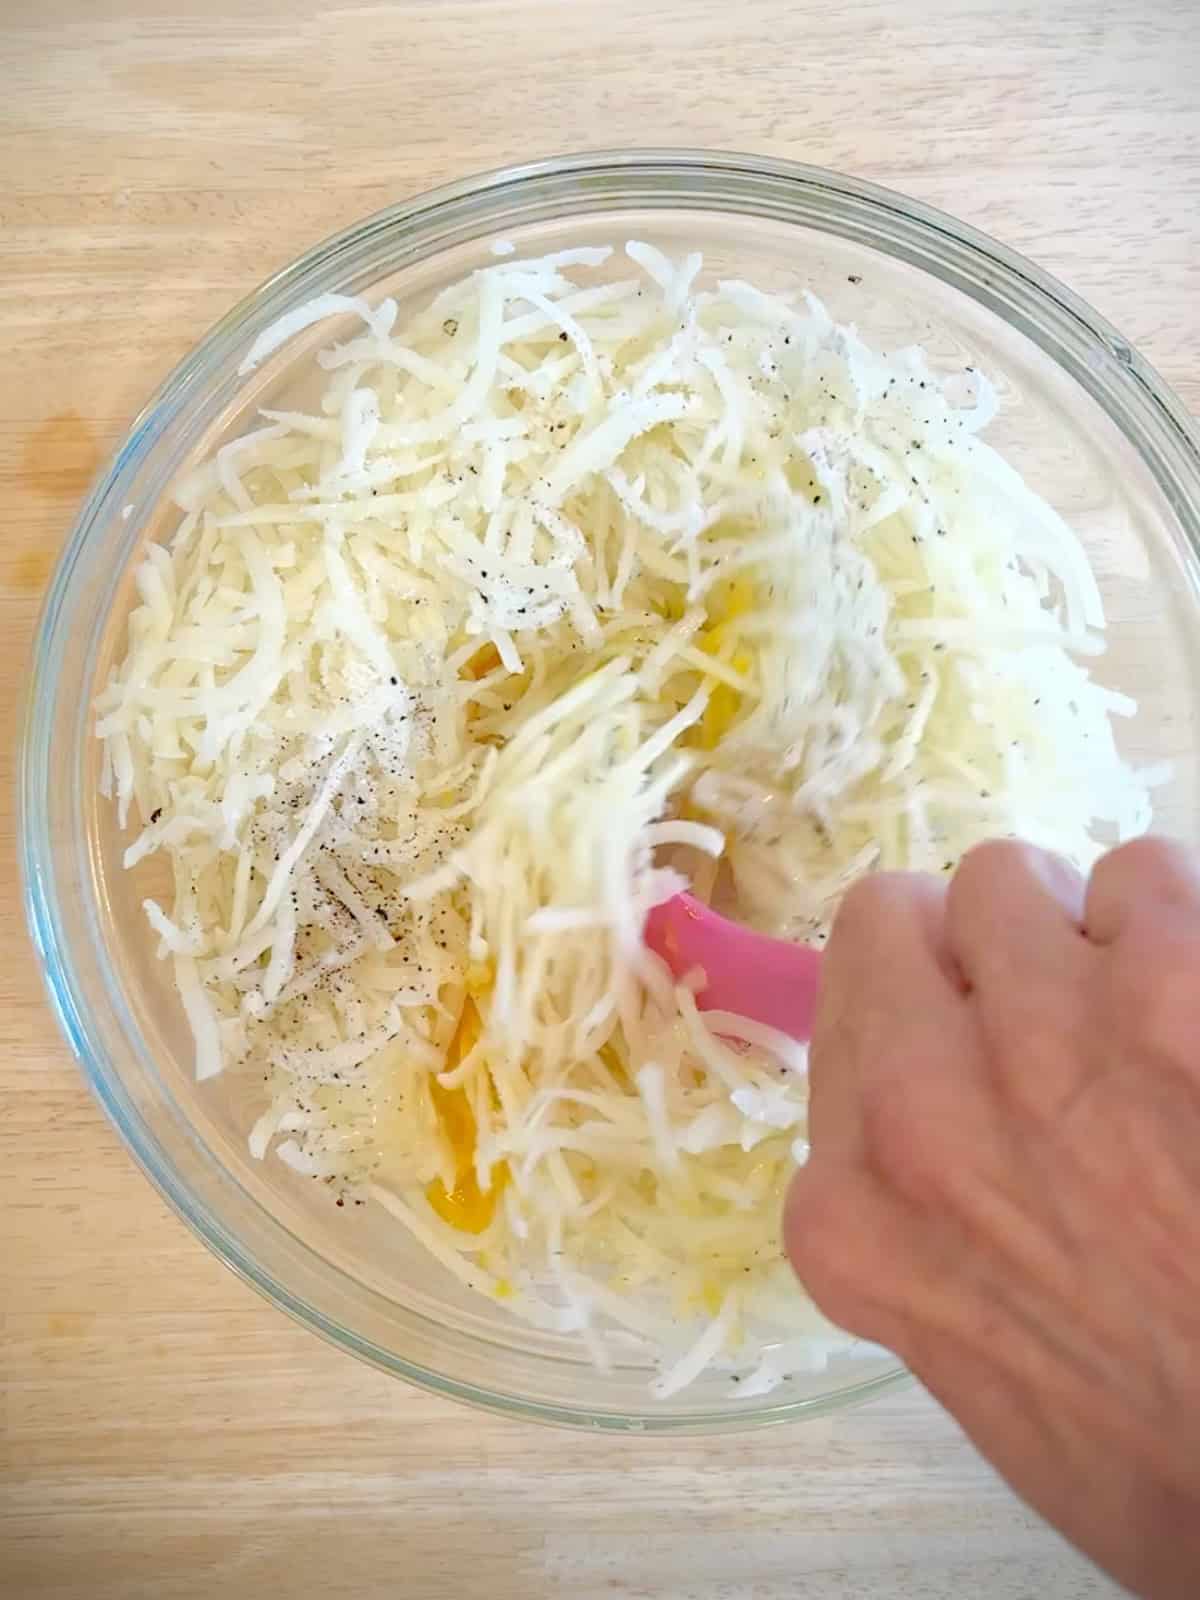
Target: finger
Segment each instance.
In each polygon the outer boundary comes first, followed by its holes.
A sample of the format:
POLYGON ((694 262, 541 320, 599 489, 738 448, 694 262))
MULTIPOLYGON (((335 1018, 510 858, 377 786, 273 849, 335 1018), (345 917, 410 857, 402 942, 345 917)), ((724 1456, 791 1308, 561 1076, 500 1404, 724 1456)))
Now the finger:
POLYGON ((1126 843, 1103 857, 1094 868, 1087 892, 1083 923, 1089 940, 1101 945, 1113 943, 1131 924, 1155 908, 1167 905, 1192 910, 1200 909, 1200 872, 1193 854, 1177 842, 1161 838, 1145 837, 1126 843))
POLYGON ((911 987, 915 979, 924 988, 955 990, 960 980, 948 948, 946 933, 946 886, 940 879, 917 873, 878 872, 861 879, 845 896, 831 934, 822 975, 822 987, 838 1002, 860 1002, 867 994, 907 1015, 921 1002, 911 987))
POLYGON ((861 881, 846 896, 835 923, 822 970, 821 990, 810 1055, 809 1137, 815 1148, 821 1143, 849 1147, 860 1137, 863 1062, 875 1060, 897 1039, 928 1031, 947 1006, 961 1002, 961 987, 946 956, 944 932, 944 887, 936 880, 918 875, 879 873, 861 881))
POLYGON ((965 856, 947 889, 946 923, 948 948, 971 986, 998 984, 1020 989, 1032 973, 1060 976, 1074 959, 1080 945, 1086 886, 1077 871, 1062 858, 1030 845, 1011 841, 995 841, 975 847, 965 856))
POLYGON ((1079 1089, 1082 1077, 1096 1065, 1078 1045, 1088 1030, 1086 972, 1095 955, 1081 935, 1086 886, 1080 875, 1063 859, 1029 845, 998 841, 969 851, 948 890, 947 934, 955 956, 970 979, 977 1024, 988 1047, 984 1055, 989 1081, 1008 1107, 1041 1126, 1049 1122, 1079 1089))
POLYGON ((842 1329, 885 1345, 910 1363, 918 1350, 920 1334, 931 1328, 955 1327, 960 1321, 976 1271, 970 1239, 948 1206, 931 1213, 911 1203, 884 1174, 867 1165, 814 1153, 808 1164, 793 1174, 785 1201, 783 1227, 784 1250, 795 1272, 818 1308, 842 1329))
POLYGON ((919 1315, 922 1290, 931 1277, 923 1268, 921 1231, 874 1175, 859 1167, 843 1167, 816 1158, 793 1176, 785 1202, 783 1224, 784 1250, 802 1285, 823 1314, 845 1331, 887 1346, 903 1359, 909 1359, 908 1331, 919 1315))

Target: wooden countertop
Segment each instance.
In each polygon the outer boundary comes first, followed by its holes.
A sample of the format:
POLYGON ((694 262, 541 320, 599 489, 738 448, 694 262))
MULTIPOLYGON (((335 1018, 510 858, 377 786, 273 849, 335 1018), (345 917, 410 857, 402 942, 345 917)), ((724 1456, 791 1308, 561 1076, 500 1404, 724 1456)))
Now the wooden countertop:
MULTIPOLYGON (((402 0, 344 5, 297 0, 45 0, 37 7, 0 6, 0 663, 13 724, 40 592, 86 482, 155 383, 231 302, 312 241, 393 199, 504 161, 592 145, 696 144, 791 156, 867 176, 944 207, 1036 258, 1108 314, 1200 412, 1200 34, 1193 0, 916 0, 738 0, 402 0)), ((573 1436, 477 1415, 407 1389, 325 1347, 245 1289, 166 1211, 91 1102, 48 1014, 18 908, 9 770, 0 783, 7 921, 0 935, 0 1594, 51 1600, 233 1596, 515 1600, 553 1594, 749 1600, 753 1597, 1093 1597, 1114 1591, 1009 1496, 933 1404, 916 1389, 852 1414, 742 1439, 670 1441, 573 1436)))

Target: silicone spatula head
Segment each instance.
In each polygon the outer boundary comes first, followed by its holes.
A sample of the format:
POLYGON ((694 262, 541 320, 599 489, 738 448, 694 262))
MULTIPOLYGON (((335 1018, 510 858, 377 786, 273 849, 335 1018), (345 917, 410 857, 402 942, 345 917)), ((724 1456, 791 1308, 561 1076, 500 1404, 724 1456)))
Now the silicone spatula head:
POLYGON ((706 985, 695 994, 698 1008, 706 1010, 721 1010, 764 1023, 803 1043, 812 1037, 822 955, 815 949, 759 934, 719 915, 689 894, 681 893, 654 908, 647 918, 644 936, 646 946, 665 961, 676 979, 702 968, 706 985))

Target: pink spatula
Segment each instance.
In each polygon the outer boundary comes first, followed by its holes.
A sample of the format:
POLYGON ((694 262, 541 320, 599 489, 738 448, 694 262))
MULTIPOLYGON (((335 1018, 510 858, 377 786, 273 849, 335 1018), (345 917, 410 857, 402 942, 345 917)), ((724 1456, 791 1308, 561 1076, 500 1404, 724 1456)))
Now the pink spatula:
POLYGON ((677 979, 697 968, 703 969, 707 984, 695 997, 701 1010, 721 1010, 764 1023, 803 1043, 811 1039, 822 955, 816 950, 756 933, 717 914, 688 893, 681 893, 652 909, 647 919, 644 936, 646 946, 663 960, 677 979))

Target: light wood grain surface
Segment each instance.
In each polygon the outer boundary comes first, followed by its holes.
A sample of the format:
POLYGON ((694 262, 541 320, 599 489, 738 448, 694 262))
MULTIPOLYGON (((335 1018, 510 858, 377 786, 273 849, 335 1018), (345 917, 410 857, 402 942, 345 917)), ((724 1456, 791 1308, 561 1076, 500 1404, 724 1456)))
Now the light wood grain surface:
MULTIPOLYGON (((0 0, 0 670, 13 726, 40 592, 86 483, 149 390, 228 304, 314 239, 397 197, 508 160, 599 144, 691 143, 792 156, 874 178, 949 209, 1038 259, 1111 317, 1200 412, 1200 17, 1194 0, 802 0, 640 0, 417 0, 343 5, 302 0, 0 0)), ((0 929, 0 1314, 3 1324, 0 1594, 52 1600, 244 1596, 399 1597, 661 1596, 686 1597, 1093 1597, 1114 1591, 1012 1499, 928 1399, 916 1389, 841 1418, 743 1439, 667 1441, 578 1437, 478 1416, 411 1391, 322 1346, 240 1285, 166 1212, 90 1101, 49 1017, 17 907, 8 741, 0 796, 6 921, 0 929)))

